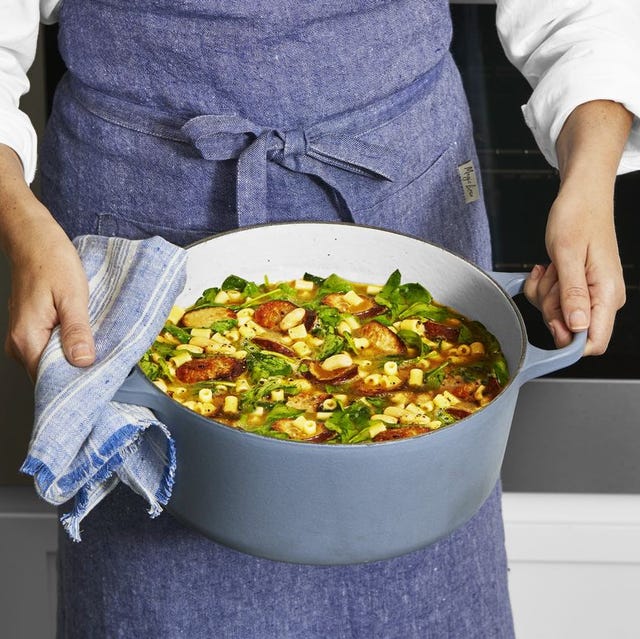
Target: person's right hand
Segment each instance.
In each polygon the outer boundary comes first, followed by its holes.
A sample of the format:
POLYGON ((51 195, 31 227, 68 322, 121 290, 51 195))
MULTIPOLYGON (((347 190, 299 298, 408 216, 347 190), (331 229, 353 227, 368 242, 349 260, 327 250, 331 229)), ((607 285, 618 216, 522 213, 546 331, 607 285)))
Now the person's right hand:
POLYGON ((18 238, 14 240, 7 251, 11 264, 11 293, 9 301, 9 328, 5 343, 6 352, 23 363, 31 379, 35 381, 38 364, 43 351, 55 326, 60 325, 63 350, 69 362, 77 366, 88 366, 95 360, 95 347, 88 319, 88 287, 85 273, 75 248, 61 228, 42 205, 34 199, 29 205, 31 210, 22 217, 22 228, 18 238))
POLYGON ((10 147, 0 144, 0 243, 11 264, 11 292, 9 302, 9 328, 5 343, 6 352, 23 363, 31 379, 35 380, 40 358, 54 328, 60 325, 63 350, 69 362, 77 366, 88 366, 95 360, 95 346, 88 319, 88 286, 85 273, 74 246, 48 210, 35 196, 25 181, 22 165, 18 156, 10 147))

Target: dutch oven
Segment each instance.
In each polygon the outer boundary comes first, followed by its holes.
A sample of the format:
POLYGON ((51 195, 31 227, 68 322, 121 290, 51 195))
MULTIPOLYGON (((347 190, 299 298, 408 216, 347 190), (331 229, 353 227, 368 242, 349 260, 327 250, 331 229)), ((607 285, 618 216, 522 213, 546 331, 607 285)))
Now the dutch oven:
MULTIPOLYGON (((308 272, 322 277, 334 273, 353 281, 382 284, 398 268, 404 282, 421 282, 437 300, 484 324, 499 339, 510 370, 510 381, 490 404, 464 419, 426 435, 378 443, 339 445, 277 440, 235 429, 190 411, 160 391, 136 367, 114 399, 149 407, 171 432, 176 444, 177 468, 169 512, 217 542, 260 557, 289 562, 328 565, 368 562, 397 556, 427 546, 460 526, 475 514, 497 483, 520 386, 531 379, 575 363, 582 355, 587 334, 577 334, 568 347, 547 351, 529 344, 524 321, 511 297, 521 291, 527 274, 487 272, 443 248, 403 234, 350 224, 301 222, 249 227, 214 236, 188 247, 187 284, 175 304, 190 306, 205 289, 218 284, 231 273, 252 281, 294 279, 308 272)), ((540 405, 541 420, 551 407, 540 405)))

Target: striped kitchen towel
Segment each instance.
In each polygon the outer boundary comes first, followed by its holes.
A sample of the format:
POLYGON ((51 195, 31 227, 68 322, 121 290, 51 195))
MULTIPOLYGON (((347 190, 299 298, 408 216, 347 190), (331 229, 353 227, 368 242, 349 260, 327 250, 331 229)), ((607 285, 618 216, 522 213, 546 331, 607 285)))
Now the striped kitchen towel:
POLYGON ((40 361, 35 389, 35 422, 27 457, 20 470, 33 476, 37 493, 50 504, 59 505, 73 499, 71 511, 62 517, 63 525, 72 539, 80 542, 80 521, 121 481, 147 500, 151 517, 159 514, 171 495, 175 466, 174 446, 169 431, 147 408, 111 401, 116 391, 161 330, 174 302, 184 285, 186 274, 186 251, 158 237, 141 240, 85 235, 74 241, 89 281, 89 317, 96 343, 96 362, 88 368, 78 368, 69 364, 63 354, 59 330, 54 331, 40 361))

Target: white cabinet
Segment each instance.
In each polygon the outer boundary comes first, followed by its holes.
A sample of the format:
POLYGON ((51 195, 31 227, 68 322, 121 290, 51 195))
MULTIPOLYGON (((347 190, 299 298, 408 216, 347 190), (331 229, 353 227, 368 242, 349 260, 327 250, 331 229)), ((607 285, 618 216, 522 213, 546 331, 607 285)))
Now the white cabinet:
POLYGON ((57 516, 55 511, 37 498, 32 488, 24 487, 0 487, 0 636, 6 639, 53 639, 55 633, 57 532, 57 516))
POLYGON ((509 582, 517 639, 638 639, 640 633, 640 495, 505 493, 503 501, 507 553, 510 565, 509 582))
MULTIPOLYGON (((507 550, 510 566, 510 586, 517 639, 601 639, 606 636, 621 639, 637 639, 640 631, 640 502, 640 495, 615 495, 506 493, 503 501, 507 550)), ((0 487, 0 636, 4 639, 53 639, 55 632, 57 521, 56 511, 41 502, 30 487, 0 487)))

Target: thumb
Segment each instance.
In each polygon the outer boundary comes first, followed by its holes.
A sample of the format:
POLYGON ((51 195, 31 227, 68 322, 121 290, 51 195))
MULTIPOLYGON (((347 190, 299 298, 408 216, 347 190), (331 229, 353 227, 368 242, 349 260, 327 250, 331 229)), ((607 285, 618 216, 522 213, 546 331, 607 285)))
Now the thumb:
POLYGON ((558 269, 560 303, 565 324, 573 332, 585 330, 590 326, 591 304, 589 288, 581 262, 577 261, 556 265, 558 269))
POLYGON ((60 305, 58 311, 60 326, 60 334, 63 350, 67 359, 72 365, 80 367, 87 367, 95 361, 95 346, 93 336, 90 328, 86 301, 76 299, 60 305))

